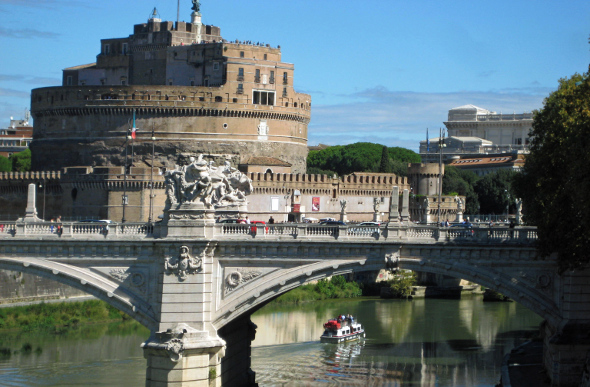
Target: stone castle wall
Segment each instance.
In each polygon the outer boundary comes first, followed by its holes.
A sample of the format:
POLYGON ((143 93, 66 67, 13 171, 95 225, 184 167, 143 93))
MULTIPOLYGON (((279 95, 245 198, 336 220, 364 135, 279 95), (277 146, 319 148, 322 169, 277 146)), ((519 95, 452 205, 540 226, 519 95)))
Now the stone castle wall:
POLYGON ((151 157, 152 147, 152 129, 154 130, 156 159, 171 168, 178 162, 178 154, 184 153, 225 154, 234 156, 238 164, 244 162, 251 155, 273 157, 292 164, 292 172, 304 173, 307 154, 307 127, 310 117, 310 104, 303 104, 283 106, 253 105, 250 96, 245 94, 231 99, 225 87, 153 86, 95 86, 91 87, 52 87, 33 90, 31 108, 35 121, 34 139, 31 144, 33 170, 47 170, 79 165, 102 166, 124 165, 126 145, 128 157, 132 151, 138 159, 151 157), (136 117, 137 139, 127 143, 126 137, 131 126, 134 112, 136 117), (262 136, 259 127, 263 122, 265 126, 265 132, 262 136))

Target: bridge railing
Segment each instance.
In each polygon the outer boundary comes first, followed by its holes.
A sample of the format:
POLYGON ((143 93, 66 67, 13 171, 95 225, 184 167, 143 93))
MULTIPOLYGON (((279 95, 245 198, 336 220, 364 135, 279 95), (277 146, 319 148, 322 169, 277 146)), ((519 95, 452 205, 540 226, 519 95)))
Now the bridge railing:
MULTIPOLYGON (((337 225, 323 225, 304 223, 258 224, 223 224, 217 223, 214 227, 213 235, 217 237, 237 237, 266 238, 271 239, 288 237, 313 239, 332 238, 338 240, 377 240, 385 238, 396 238, 430 243, 455 241, 479 243, 506 243, 533 244, 538 239, 536 227, 519 227, 515 228, 499 227, 489 227, 474 228, 425 226, 409 224, 403 224, 393 227, 381 226, 337 225)), ((84 238, 112 237, 131 238, 146 238, 159 237, 159 231, 154 229, 154 225, 147 223, 110 223, 107 228, 105 223, 71 222, 12 222, 0 222, 0 238, 19 236, 46 236, 84 238)))
POLYGON ((110 223, 107 228, 105 223, 69 222, 17 222, 13 221, 0 223, 0 238, 25 235, 30 236, 80 237, 107 237, 111 236, 142 237, 154 237, 154 226, 147 223, 110 223))
POLYGON ((467 228, 453 227, 449 228, 433 226, 401 225, 390 229, 385 226, 333 225, 323 225, 304 223, 284 223, 265 225, 229 224, 217 225, 216 235, 229 237, 233 236, 240 237, 245 235, 255 238, 272 238, 277 237, 308 238, 332 238, 340 240, 370 239, 374 240, 393 237, 403 239, 436 242, 442 242, 455 241, 481 243, 509 243, 532 244, 537 240, 537 229, 533 227, 522 227, 511 229, 505 227, 489 228, 467 228))

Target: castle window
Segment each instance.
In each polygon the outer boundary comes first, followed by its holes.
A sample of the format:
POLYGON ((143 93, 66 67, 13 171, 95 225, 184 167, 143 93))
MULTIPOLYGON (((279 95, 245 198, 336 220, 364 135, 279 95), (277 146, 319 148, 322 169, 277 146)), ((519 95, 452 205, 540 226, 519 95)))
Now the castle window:
POLYGON ((213 62, 213 69, 214 71, 218 71, 219 69, 219 62, 213 62))
POLYGON ((288 93, 287 95, 287 89, 285 86, 283 89, 283 97, 287 97, 288 93))
POLYGON ((267 54, 264 54, 264 60, 267 60, 267 54))
POLYGON ((270 71, 270 78, 269 82, 270 84, 274 84, 275 82, 275 75, 274 71, 270 71))
POLYGON ((283 75, 283 84, 288 84, 288 76, 287 72, 284 72, 283 75))
POLYGON ((103 54, 108 55, 110 54, 110 44, 105 44, 103 48, 103 54))
POLYGON ((122 46, 122 55, 126 55, 128 50, 128 45, 127 43, 123 43, 122 46))
POLYGON ((244 58, 244 51, 240 51, 240 58, 244 58))
POLYGON ((254 90, 253 93, 253 104, 266 105, 274 105, 275 97, 275 92, 273 91, 264 91, 254 90))
POLYGON ((239 81, 243 81, 244 79, 244 68, 238 68, 238 76, 237 80, 239 81))
POLYGON ((215 96, 215 102, 223 102, 222 97, 223 96, 215 96))
POLYGON ((121 84, 122 85, 126 85, 127 83, 127 77, 123 76, 120 78, 121 84))
POLYGON ((243 84, 240 83, 239 85, 238 83, 237 94, 243 94, 243 84))
POLYGON ((168 85, 173 85, 173 80, 174 79, 170 78, 168 80, 168 85))
POLYGON ((66 85, 68 86, 72 86, 73 84, 73 77, 71 76, 67 76, 66 81, 66 85))
POLYGON ((256 69, 255 72, 256 70, 255 77, 255 81, 256 83, 260 83, 260 69, 256 69))

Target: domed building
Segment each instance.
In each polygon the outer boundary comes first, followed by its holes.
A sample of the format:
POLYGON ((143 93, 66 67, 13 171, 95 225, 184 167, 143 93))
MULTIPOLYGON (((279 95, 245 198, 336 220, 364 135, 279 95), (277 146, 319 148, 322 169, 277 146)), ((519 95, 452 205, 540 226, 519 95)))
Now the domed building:
MULTIPOLYGON (((61 86, 33 89, 31 100, 31 112, 35 120, 34 139, 31 145, 33 170, 50 170, 73 166, 125 166, 126 151, 136 167, 151 157, 154 148, 156 163, 171 168, 185 155, 200 153, 215 161, 230 161, 232 165, 248 169, 247 161, 253 156, 266 158, 294 173, 305 173, 307 150, 307 130, 311 112, 311 96, 294 91, 294 64, 282 62, 281 48, 255 42, 229 41, 222 38, 219 27, 202 24, 198 1, 193 7, 190 23, 161 21, 155 8, 147 23, 135 25, 132 34, 127 37, 101 40, 101 48, 95 63, 63 69, 63 81, 61 86)), ((265 169, 274 170, 272 164, 265 169)))

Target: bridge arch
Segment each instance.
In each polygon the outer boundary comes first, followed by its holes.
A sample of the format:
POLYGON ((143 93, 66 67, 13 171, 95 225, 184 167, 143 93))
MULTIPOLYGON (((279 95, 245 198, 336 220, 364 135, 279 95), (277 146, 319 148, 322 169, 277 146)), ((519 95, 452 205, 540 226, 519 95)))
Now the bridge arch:
POLYGON ((119 310, 124 312, 152 331, 157 327, 156 314, 151 305, 130 291, 123 285, 114 281, 110 281, 101 276, 95 275, 84 270, 57 262, 26 257, 12 258, 0 257, 0 269, 30 274, 49 279, 72 287, 92 295, 119 310))
POLYGON ((526 275, 520 279, 505 273, 491 271, 488 269, 482 269, 475 266, 460 264, 449 264, 428 262, 402 258, 398 261, 397 266, 402 269, 445 275, 473 282, 499 292, 526 307, 555 326, 558 326, 562 319, 561 315, 558 313, 559 309, 553 300, 542 290, 552 284, 546 283, 544 279, 534 278, 535 285, 531 287, 531 281, 526 280, 526 275))

